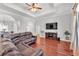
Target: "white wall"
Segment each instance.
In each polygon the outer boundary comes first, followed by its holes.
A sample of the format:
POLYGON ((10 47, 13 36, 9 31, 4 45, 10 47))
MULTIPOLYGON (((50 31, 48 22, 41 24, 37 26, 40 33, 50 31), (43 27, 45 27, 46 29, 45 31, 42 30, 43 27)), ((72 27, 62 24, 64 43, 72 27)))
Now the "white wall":
POLYGON ((63 40, 64 40, 65 36, 64 37, 64 32, 67 30, 71 33, 72 28, 71 30, 72 26, 72 24, 71 26, 72 22, 71 24, 72 20, 71 14, 67 13, 68 14, 62 14, 61 16, 61 14, 57 16, 53 17, 55 15, 51 15, 51 17, 42 18, 38 19, 38 21, 37 25, 38 25, 40 29, 35 28, 38 30, 36 31, 40 31, 37 33, 39 33, 41 37, 43 35, 46 36, 44 35, 46 33, 45 32, 56 32, 58 33, 58 37, 62 38, 60 39, 63 40), (58 29, 56 30, 46 30, 45 26, 46 28, 46 23, 50 23, 53 22, 51 23, 56 22, 58 23, 58 29), (41 32, 41 31, 45 31, 44 32, 45 33, 42 33, 41 32))
POLYGON ((14 16, 13 14, 13 16, 15 19, 17 23, 17 28, 18 26, 17 30, 19 31, 16 32, 24 32, 28 31, 33 33, 34 35, 35 33, 35 23, 34 19, 28 18, 29 17, 25 17, 19 16, 21 17, 17 16, 14 16))
POLYGON ((15 32, 15 27, 14 29, 15 23, 15 19, 12 17, 8 15, 4 14, 0 14, 0 23, 1 25, 0 29, 2 26, 1 32, 4 28, 5 29, 8 31, 13 31, 14 30, 15 32))
POLYGON ((17 30, 17 32, 25 32, 25 31, 29 31, 32 32, 33 34, 36 34, 37 33, 38 34, 39 32, 40 36, 44 36, 45 35, 44 32, 46 32, 46 31, 51 31, 52 32, 54 31, 54 32, 58 32, 58 35, 61 39, 64 39, 65 36, 64 35, 65 30, 69 30, 69 32, 71 32, 71 28, 72 26, 71 26, 71 22, 73 22, 71 21, 71 14, 69 14, 67 13, 67 14, 60 14, 58 16, 54 16, 54 14, 51 14, 50 17, 49 16, 47 17, 42 18, 41 16, 40 18, 38 17, 38 18, 31 18, 27 16, 26 17, 22 15, 18 15, 18 14, 16 14, 16 13, 14 14, 14 13, 10 13, 10 14, 7 13, 4 13, 4 12, 0 11, 0 15, 5 14, 9 15, 10 16, 14 18, 17 26, 17 29, 16 30, 17 30), (55 30, 47 30, 45 29, 45 25, 46 23, 50 23, 50 22, 58 22, 58 30, 55 31, 55 30), (43 33, 41 33, 41 30, 43 33), (54 16, 54 17, 53 16, 54 16))
MULTIPOLYGON (((26 16, 26 17, 15 14, 10 13, 10 14, 5 13, 1 11, 0 10, 0 15, 4 14, 5 15, 11 16, 15 21, 15 25, 16 29, 13 31, 18 30, 15 32, 24 32, 28 31, 33 33, 34 35, 35 33, 35 20, 26 16)), ((7 20, 7 23, 10 18, 9 18, 5 20, 7 20)), ((4 15, 2 19, 3 21, 4 19, 4 15)), ((14 26, 9 26, 12 27, 14 26)), ((1 22, 2 22, 2 21, 1 20, 1 22)), ((9 21, 9 23, 10 23, 10 22, 9 21)), ((10 32, 10 29, 9 30, 10 32)))

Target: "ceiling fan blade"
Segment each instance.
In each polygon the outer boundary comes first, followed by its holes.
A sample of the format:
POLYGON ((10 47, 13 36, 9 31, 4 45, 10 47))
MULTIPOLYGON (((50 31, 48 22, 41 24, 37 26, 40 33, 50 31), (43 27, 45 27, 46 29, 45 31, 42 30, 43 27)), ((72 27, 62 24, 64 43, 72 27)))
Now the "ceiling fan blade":
POLYGON ((41 9, 43 8, 37 7, 35 8, 40 9, 41 9))
POLYGON ((36 6, 35 5, 35 3, 32 3, 32 7, 36 6))
POLYGON ((25 2, 26 5, 31 6, 30 4, 26 3, 25 2))
POLYGON ((31 8, 26 9, 29 10, 33 8, 31 8))
POLYGON ((43 8, 39 8, 37 9, 41 9, 43 8))
POLYGON ((31 10, 33 8, 30 8, 26 10, 31 10))

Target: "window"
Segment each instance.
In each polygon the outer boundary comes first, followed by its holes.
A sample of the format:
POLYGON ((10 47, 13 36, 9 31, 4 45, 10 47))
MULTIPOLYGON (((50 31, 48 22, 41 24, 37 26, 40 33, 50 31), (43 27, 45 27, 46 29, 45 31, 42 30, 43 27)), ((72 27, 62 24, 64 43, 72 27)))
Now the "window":
POLYGON ((0 23, 0 31, 8 31, 8 26, 3 24, 4 23, 0 23))

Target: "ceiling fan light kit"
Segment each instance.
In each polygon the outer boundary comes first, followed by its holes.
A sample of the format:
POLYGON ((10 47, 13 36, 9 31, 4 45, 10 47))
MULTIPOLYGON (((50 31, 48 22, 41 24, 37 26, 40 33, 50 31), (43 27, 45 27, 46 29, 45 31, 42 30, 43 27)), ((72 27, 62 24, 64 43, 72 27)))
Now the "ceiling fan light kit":
POLYGON ((29 4, 31 3, 27 4, 29 3, 24 3, 30 7, 31 8, 27 9, 33 12, 36 12, 42 9, 39 5, 38 3, 33 3, 29 4))

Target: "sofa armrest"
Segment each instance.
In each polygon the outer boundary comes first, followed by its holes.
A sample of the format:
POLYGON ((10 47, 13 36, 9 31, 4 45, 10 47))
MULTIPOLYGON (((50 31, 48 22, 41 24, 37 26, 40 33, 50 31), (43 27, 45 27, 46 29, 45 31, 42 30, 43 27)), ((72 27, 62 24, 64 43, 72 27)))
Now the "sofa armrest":
POLYGON ((33 36, 31 37, 36 39, 35 40, 37 39, 37 36, 33 36))
POLYGON ((21 43, 21 44, 26 47, 28 48, 35 49, 29 46, 29 45, 24 42, 21 43))

